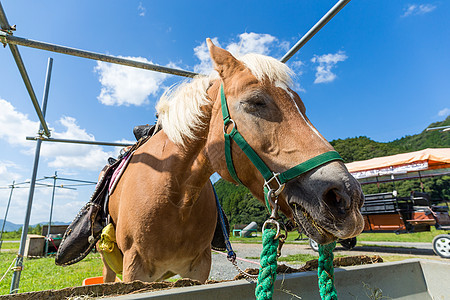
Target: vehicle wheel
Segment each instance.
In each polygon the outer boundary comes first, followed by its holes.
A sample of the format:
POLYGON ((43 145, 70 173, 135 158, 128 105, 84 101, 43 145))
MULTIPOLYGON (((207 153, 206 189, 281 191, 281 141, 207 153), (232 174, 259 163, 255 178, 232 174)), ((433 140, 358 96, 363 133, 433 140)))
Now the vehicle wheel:
POLYGON ((450 259, 450 235, 448 234, 443 234, 436 236, 433 240, 432 244, 434 253, 443 258, 445 258, 450 259))
POLYGON ((318 252, 319 248, 319 246, 317 242, 311 239, 309 239, 309 243, 311 248, 316 252, 318 252))
POLYGON ((352 237, 354 238, 351 238, 339 241, 343 248, 347 250, 353 249, 356 245, 357 241, 356 237, 352 237))

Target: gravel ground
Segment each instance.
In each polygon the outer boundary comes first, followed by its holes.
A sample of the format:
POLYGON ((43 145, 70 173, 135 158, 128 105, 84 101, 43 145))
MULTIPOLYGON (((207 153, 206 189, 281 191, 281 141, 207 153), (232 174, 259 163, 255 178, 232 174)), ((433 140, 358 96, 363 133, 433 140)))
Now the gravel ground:
MULTIPOLYGON (((335 254, 350 256, 355 255, 368 255, 393 256, 393 255, 407 258, 413 256, 417 258, 425 259, 442 260, 447 262, 450 260, 441 258, 435 255, 431 249, 420 249, 414 248, 407 243, 402 243, 401 247, 365 246, 358 246, 351 250, 346 250, 339 245, 336 247, 335 254)), ((262 244, 251 244, 233 243, 233 249, 236 253, 238 257, 252 262, 238 260, 238 266, 244 270, 247 268, 260 268, 256 263, 259 263, 259 258, 262 248, 262 244)), ((219 280, 229 280, 234 278, 238 273, 234 266, 226 259, 226 254, 213 252, 212 257, 212 266, 210 275, 210 279, 219 280)), ((299 244, 285 244, 282 249, 282 256, 297 254, 310 254, 318 257, 318 254, 311 249, 308 244, 303 243, 299 244)), ((281 262, 287 265, 297 268, 301 266, 287 262, 281 262)))
MULTIPOLYGON (((247 268, 259 268, 259 258, 262 248, 262 244, 248 244, 234 243, 232 246, 238 258, 247 260, 252 262, 243 261, 238 259, 237 263, 240 268, 244 270, 247 268)), ((219 280, 229 280, 234 278, 238 273, 234 266, 227 259, 226 254, 213 252, 212 259, 212 266, 210 275, 210 279, 219 280)), ((294 244, 285 244, 282 249, 282 256, 284 256, 301 253, 306 253, 318 256, 309 246, 294 244)), ((286 262, 282 263, 298 268, 299 266, 294 264, 290 264, 286 262)))

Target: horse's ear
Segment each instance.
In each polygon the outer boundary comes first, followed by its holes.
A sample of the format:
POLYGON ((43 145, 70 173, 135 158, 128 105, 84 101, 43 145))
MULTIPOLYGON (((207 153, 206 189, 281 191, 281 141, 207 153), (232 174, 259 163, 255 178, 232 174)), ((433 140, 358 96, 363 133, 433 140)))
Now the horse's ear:
POLYGON ((234 57, 231 53, 226 50, 216 46, 213 44, 210 38, 207 38, 206 40, 208 48, 216 70, 222 78, 230 77, 233 73, 244 68, 243 64, 234 57))

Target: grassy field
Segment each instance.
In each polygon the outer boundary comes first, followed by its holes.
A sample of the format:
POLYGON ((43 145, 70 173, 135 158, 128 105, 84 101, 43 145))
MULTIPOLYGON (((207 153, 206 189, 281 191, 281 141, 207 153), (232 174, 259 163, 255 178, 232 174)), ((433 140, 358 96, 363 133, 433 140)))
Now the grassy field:
MULTIPOLYGON (((37 291, 51 289, 59 289, 71 286, 81 286, 83 278, 102 276, 102 264, 99 253, 89 254, 85 259, 78 263, 71 266, 64 267, 56 266, 54 262, 54 257, 35 259, 24 259, 24 270, 21 275, 20 282, 20 292, 24 292, 37 291)), ((8 253, 2 252, 0 255, 0 269, 3 275, 11 264, 16 256, 15 252, 8 253)), ((4 295, 9 293, 12 274, 11 270, 0 283, 0 295, 4 295)))
POLYGON ((18 242, 9 242, 7 243, 3 242, 1 248, 2 249, 17 250, 19 249, 20 243, 18 242))
POLYGON ((394 233, 362 233, 357 239, 360 241, 380 241, 401 242, 420 242, 431 243, 434 237, 440 234, 448 233, 448 231, 440 230, 436 230, 435 228, 431 228, 431 231, 427 232, 422 232, 407 234, 400 234, 398 235, 394 233))

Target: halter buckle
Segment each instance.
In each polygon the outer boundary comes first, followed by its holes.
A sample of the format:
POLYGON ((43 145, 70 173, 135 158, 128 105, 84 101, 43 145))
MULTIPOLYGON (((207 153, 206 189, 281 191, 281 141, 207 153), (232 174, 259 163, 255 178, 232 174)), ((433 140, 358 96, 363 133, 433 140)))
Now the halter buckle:
POLYGON ((272 193, 270 193, 270 195, 275 197, 281 194, 285 186, 285 184, 280 182, 279 178, 277 177, 281 174, 280 173, 276 173, 274 172, 272 177, 268 180, 264 182, 264 186, 269 192, 272 191, 272 193), (278 185, 278 187, 276 190, 271 188, 270 185, 270 184, 274 179, 278 185))

